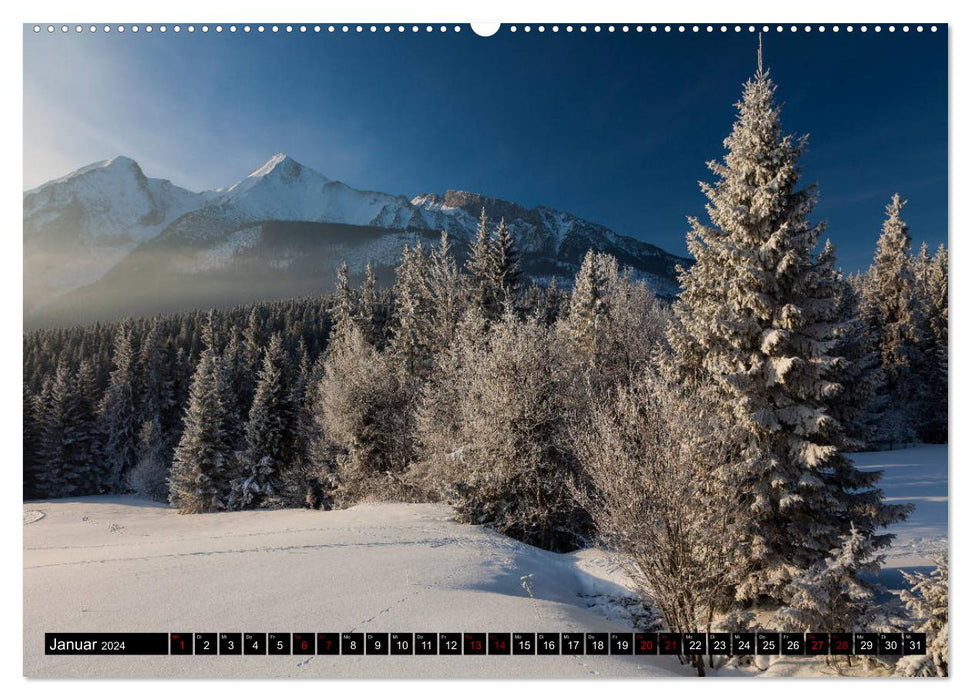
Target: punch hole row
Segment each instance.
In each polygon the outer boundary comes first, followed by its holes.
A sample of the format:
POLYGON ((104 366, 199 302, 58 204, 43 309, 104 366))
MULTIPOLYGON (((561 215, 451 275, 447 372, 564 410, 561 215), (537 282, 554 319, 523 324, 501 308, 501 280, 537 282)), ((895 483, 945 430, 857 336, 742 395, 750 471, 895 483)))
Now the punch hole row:
MULTIPOLYGON (((33 25, 33 32, 62 33, 127 33, 168 33, 218 33, 332 33, 459 33, 463 28, 459 25, 215 25, 158 25, 50 25, 33 25)), ((618 32, 683 33, 775 32, 834 33, 898 32, 938 32, 938 26, 910 25, 761 25, 562 25, 511 25, 506 29, 511 33, 549 32, 612 33, 618 32)))
POLYGON ((99 33, 137 33, 141 32, 150 33, 156 32, 163 33, 211 33, 307 33, 393 33, 420 33, 459 33, 463 28, 459 25, 226 25, 170 25, 78 25, 33 25, 33 32, 62 33, 99 33))
POLYGON ((614 33, 619 31, 623 33, 635 32, 668 33, 699 33, 758 32, 767 33, 773 31, 780 33, 787 31, 793 33, 801 31, 807 33, 813 32, 824 33, 828 31, 835 33, 842 31, 849 33, 856 31, 863 33, 870 31, 877 32, 886 31, 893 33, 898 30, 907 33, 914 31, 921 33, 926 30, 937 32, 938 28, 935 24, 928 27, 921 25, 886 25, 824 25, 643 25, 553 25, 548 27, 544 25, 512 25, 507 28, 510 33, 537 31, 543 33, 548 30, 556 33, 563 31, 570 33, 577 31, 581 33, 593 32, 598 33, 605 32, 614 33))

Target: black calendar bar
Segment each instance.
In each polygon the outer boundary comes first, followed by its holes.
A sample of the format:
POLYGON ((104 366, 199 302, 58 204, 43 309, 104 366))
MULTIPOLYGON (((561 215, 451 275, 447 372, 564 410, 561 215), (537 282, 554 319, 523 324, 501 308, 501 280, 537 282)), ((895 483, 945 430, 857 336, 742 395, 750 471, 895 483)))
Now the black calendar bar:
POLYGON ((589 656, 674 655, 681 656, 699 654, 718 656, 779 655, 803 656, 824 655, 863 655, 886 656, 919 655, 926 653, 926 635, 912 632, 828 633, 758 632, 717 633, 519 632, 390 632, 300 633, 278 632, 215 633, 195 632, 154 633, 45 633, 45 653, 51 655, 214 655, 222 656, 279 655, 337 655, 383 657, 394 655, 477 655, 502 656, 585 655, 589 656))
POLYGON ((169 655, 169 634, 165 633, 45 633, 45 654, 52 655, 169 655))

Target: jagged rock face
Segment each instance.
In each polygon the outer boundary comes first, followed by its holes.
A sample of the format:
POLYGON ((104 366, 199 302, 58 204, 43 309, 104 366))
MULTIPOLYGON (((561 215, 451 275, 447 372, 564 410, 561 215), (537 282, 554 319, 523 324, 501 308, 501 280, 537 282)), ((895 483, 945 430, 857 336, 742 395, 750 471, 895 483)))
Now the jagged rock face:
POLYGON ((135 161, 121 157, 87 166, 24 194, 25 316, 29 325, 60 323, 65 316, 99 318, 251 300, 254 293, 277 296, 328 291, 338 264, 346 259, 353 274, 360 274, 369 260, 385 271, 387 282, 403 243, 435 240, 442 229, 453 235, 460 255, 474 235, 483 207, 493 223, 504 218, 523 254, 522 267, 528 274, 569 284, 588 248, 611 252, 666 296, 676 289, 674 266, 687 262, 645 242, 619 235, 605 227, 547 207, 526 208, 519 204, 459 190, 408 197, 352 188, 279 153, 233 186, 197 193, 145 175, 135 161), (150 299, 125 286, 151 291, 150 299))

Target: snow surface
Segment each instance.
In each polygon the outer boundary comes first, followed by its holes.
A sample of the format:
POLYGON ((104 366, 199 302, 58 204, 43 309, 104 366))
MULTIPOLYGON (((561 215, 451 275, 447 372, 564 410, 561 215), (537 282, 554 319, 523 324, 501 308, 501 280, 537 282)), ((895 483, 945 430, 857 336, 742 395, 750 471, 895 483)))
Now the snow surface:
MULTIPOLYGON (((399 631, 631 631, 630 619, 617 601, 630 594, 626 579, 611 556, 598 548, 560 555, 527 546, 482 527, 457 524, 445 506, 430 504, 365 504, 343 511, 277 510, 183 516, 157 503, 115 496, 24 503, 24 674, 33 677, 207 677, 636 677, 694 675, 672 657, 392 657, 116 657, 44 656, 43 633, 62 631, 244 632, 399 631)), ((896 567, 925 561, 930 549, 946 539, 946 500, 947 471, 945 446, 920 446, 913 449, 852 455, 860 466, 886 469, 885 485, 889 498, 918 500, 912 520, 897 526, 901 549, 888 564, 896 567)), ((720 669, 716 675, 837 675, 819 659, 759 656, 754 667, 720 669)), ((857 665, 849 674, 886 675, 887 669, 857 665)))
POLYGON ((887 501, 895 503, 914 503, 915 510, 906 521, 890 528, 897 536, 888 552, 885 568, 907 568, 932 565, 931 555, 947 546, 948 532, 948 482, 947 445, 919 445, 911 448, 890 451, 855 453, 848 455, 861 470, 884 470, 879 486, 883 490, 887 501))
POLYGON ((610 604, 597 604, 596 597, 627 593, 603 552, 588 551, 566 555, 535 549, 480 527, 457 524, 445 506, 425 504, 365 504, 343 511, 258 511, 182 516, 167 507, 127 497, 94 497, 31 503, 24 508, 46 514, 24 528, 24 673, 30 677, 200 676, 361 677, 557 677, 692 675, 672 657, 308 657, 116 657, 44 656, 42 650, 44 632, 66 631, 309 631, 618 631, 631 629, 610 604))

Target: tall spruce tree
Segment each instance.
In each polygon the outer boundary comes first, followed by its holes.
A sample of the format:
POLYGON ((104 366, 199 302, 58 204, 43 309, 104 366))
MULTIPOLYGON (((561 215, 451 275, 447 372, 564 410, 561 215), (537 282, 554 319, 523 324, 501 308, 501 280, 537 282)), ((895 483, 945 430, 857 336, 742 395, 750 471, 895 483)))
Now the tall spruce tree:
POLYGON ((99 409, 100 394, 98 390, 96 370, 90 359, 85 358, 80 361, 75 379, 78 408, 78 434, 74 442, 74 458, 78 464, 87 465, 84 469, 86 476, 82 489, 86 493, 98 493, 104 483, 104 463, 102 451, 99 409))
POLYGON ((140 428, 137 407, 137 398, 139 394, 137 354, 133 344, 133 335, 131 325, 125 322, 118 329, 115 336, 112 357, 113 369, 110 374, 109 382, 100 406, 100 421, 104 435, 104 457, 107 469, 103 488, 109 491, 116 491, 122 488, 125 475, 134 465, 137 458, 138 437, 140 428))
POLYGON ((842 359, 837 368, 842 391, 833 406, 833 417, 841 424, 844 440, 844 449, 854 451, 866 448, 877 434, 878 423, 886 403, 885 382, 879 356, 872 338, 867 332, 859 310, 859 296, 852 282, 838 273, 837 281, 839 293, 836 310, 839 322, 838 343, 832 354, 842 359))
POLYGON ((404 247, 401 262, 396 271, 396 279, 394 287, 394 312, 392 323, 390 350, 410 377, 426 378, 432 367, 432 340, 430 328, 432 313, 428 289, 430 261, 422 245, 418 243, 414 248, 404 247))
POLYGON ((886 216, 873 263, 864 276, 862 285, 861 312, 867 330, 878 350, 886 380, 888 401, 881 424, 880 439, 893 447, 915 440, 917 436, 915 426, 918 415, 912 399, 920 393, 918 370, 920 337, 919 307, 915 292, 915 281, 910 252, 911 240, 908 226, 900 216, 906 202, 896 192, 886 208, 886 216))
POLYGON ((584 257, 576 277, 573 293, 570 298, 569 311, 567 319, 571 335, 587 362, 594 362, 601 351, 602 329, 606 324, 606 318, 609 311, 608 304, 609 286, 611 279, 611 271, 616 280, 616 260, 606 254, 588 250, 584 257))
POLYGON ((266 498, 280 492, 282 472, 293 466, 296 422, 297 415, 292 402, 292 387, 293 379, 288 357, 280 334, 274 333, 264 354, 253 401, 246 426, 246 447, 242 471, 233 480, 229 507, 236 509, 259 506, 266 498))
POLYGON ((376 348, 381 348, 384 340, 384 321, 378 296, 376 278, 373 264, 369 261, 366 266, 359 295, 359 309, 357 313, 357 322, 366 341, 376 348))
POLYGON ((39 442, 40 422, 39 397, 31 388, 28 382, 23 381, 23 499, 35 498, 39 496, 37 478, 37 450, 39 442))
MULTIPOLYGON (((838 342, 833 285, 820 272, 816 248, 823 226, 808 221, 816 199, 815 187, 797 188, 805 139, 783 134, 773 81, 762 68, 760 51, 758 72, 745 85, 732 132, 726 139, 724 160, 707 164, 717 178, 714 184, 703 184, 711 226, 691 217, 688 247, 697 262, 680 273, 681 291, 668 337, 682 380, 713 384, 720 396, 720 410, 732 426, 737 445, 738 509, 747 516, 738 534, 749 544, 735 568, 739 575, 735 598, 743 604, 762 598, 784 599, 787 584, 800 572, 822 562, 850 530, 851 521, 862 535, 869 538, 877 528, 903 516, 903 510, 885 507, 872 483, 879 476, 864 475, 838 452, 843 440, 830 409, 841 388, 834 376, 838 359, 831 354, 838 342)), ((886 536, 873 540, 875 548, 887 544, 886 536)))
POLYGON ((430 304, 432 316, 429 329, 431 350, 435 355, 439 355, 451 345, 462 313, 461 279, 457 264, 452 252, 451 240, 447 232, 442 230, 439 245, 431 251, 427 283, 430 304))
POLYGON ((165 335, 159 318, 154 318, 140 346, 139 366, 141 381, 138 417, 143 433, 145 423, 158 423, 157 434, 169 431, 173 423, 176 406, 175 385, 172 366, 171 339, 165 335))
POLYGON ((466 265, 466 279, 468 303, 475 308, 480 315, 489 321, 498 320, 500 313, 500 304, 499 291, 495 285, 496 278, 494 272, 495 261, 494 240, 489 229, 489 221, 484 206, 480 216, 475 238, 471 244, 466 265))
POLYGON ((357 314, 358 304, 358 299, 353 289, 350 285, 348 273, 348 266, 346 262, 342 262, 337 271, 336 294, 330 309, 333 325, 337 327, 354 319, 357 314))
POLYGON ((202 352, 192 379, 182 435, 176 450, 169 480, 170 503, 182 513, 211 512, 225 507, 229 496, 232 461, 231 447, 228 443, 225 426, 226 421, 224 376, 221 370, 221 358, 213 348, 212 317, 211 313, 207 325, 207 344, 202 352))
POLYGON ((948 430, 948 284, 947 251, 943 243, 932 258, 925 242, 914 262, 915 294, 919 310, 919 334, 920 342, 915 363, 915 372, 920 390, 916 396, 920 404, 916 409, 917 428, 920 439, 926 442, 942 443, 947 442, 948 430))
POLYGON ((88 436, 76 380, 69 366, 64 362, 59 362, 52 380, 45 385, 40 404, 40 423, 38 453, 38 490, 42 496, 56 498, 91 493, 92 467, 85 454, 84 443, 88 436))
POLYGON ((519 262, 519 254, 516 249, 512 233, 505 220, 501 219, 495 233, 491 248, 491 263, 490 267, 491 287, 495 290, 498 312, 502 314, 515 308, 515 304, 519 294, 522 278, 519 262))

